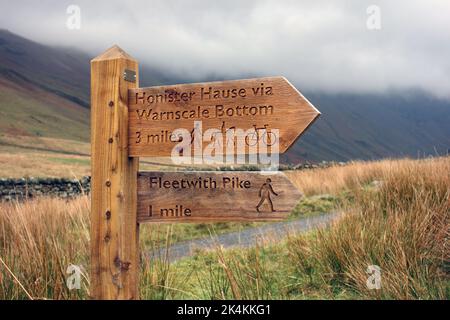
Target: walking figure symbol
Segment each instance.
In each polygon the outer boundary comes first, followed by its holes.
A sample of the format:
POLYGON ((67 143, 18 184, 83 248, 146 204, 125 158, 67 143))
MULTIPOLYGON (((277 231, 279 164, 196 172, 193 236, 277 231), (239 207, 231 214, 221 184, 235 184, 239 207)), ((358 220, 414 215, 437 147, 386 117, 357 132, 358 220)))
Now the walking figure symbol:
POLYGON ((274 191, 272 186, 271 183, 272 182, 270 178, 267 178, 265 182, 260 188, 259 190, 259 194, 260 200, 257 206, 256 207, 257 212, 260 213, 260 208, 264 203, 266 200, 269 204, 270 208, 270 212, 275 212, 272 201, 271 196, 272 195, 278 196, 278 194, 274 191))

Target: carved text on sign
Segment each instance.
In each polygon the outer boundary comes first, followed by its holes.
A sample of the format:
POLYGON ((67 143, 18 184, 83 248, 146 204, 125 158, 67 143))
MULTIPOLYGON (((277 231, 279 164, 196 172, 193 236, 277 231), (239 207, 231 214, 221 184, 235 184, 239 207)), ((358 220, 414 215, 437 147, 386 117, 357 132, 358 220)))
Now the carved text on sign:
POLYGON ((262 173, 258 172, 140 172, 138 179, 138 218, 140 222, 151 221, 158 222, 182 220, 186 222, 205 221, 226 221, 247 220, 256 221, 279 220, 285 218, 291 211, 301 196, 299 191, 293 186, 285 175, 279 172, 262 173))
POLYGON ((230 141, 234 147, 242 140, 246 148, 242 150, 233 150, 240 154, 254 154, 263 152, 257 148, 250 148, 252 144, 263 143, 270 148, 279 142, 279 149, 273 149, 272 152, 284 152, 317 117, 320 113, 283 77, 270 77, 253 79, 142 88, 129 90, 129 144, 130 156, 171 156, 173 150, 186 149, 186 142, 192 147, 195 140, 203 150, 217 141, 219 136, 223 140, 220 146, 214 152, 218 154, 228 154, 230 141), (195 132, 199 126, 203 127, 200 139, 195 132), (184 129, 192 135, 181 135, 178 129, 184 129), (214 133, 207 131, 214 129, 214 133))

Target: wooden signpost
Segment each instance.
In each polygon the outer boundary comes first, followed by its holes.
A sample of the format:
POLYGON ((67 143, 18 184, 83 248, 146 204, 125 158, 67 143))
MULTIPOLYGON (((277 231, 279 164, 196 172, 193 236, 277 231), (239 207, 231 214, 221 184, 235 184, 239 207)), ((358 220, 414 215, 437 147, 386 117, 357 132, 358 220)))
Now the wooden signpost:
MULTIPOLYGON (((138 62, 118 47, 114 46, 91 61, 91 227, 91 265, 90 296, 95 299, 138 299, 139 250, 138 245, 139 223, 150 222, 272 221, 286 218, 300 197, 299 192, 282 173, 242 172, 235 171, 215 172, 138 172, 139 156, 171 156, 173 150, 182 139, 173 132, 182 127, 189 132, 195 132, 197 123, 201 121, 203 131, 215 128, 225 134, 233 129, 248 147, 242 153, 260 152, 249 147, 262 138, 267 145, 276 140, 279 144, 279 153, 286 151, 320 114, 284 77, 277 77, 144 88, 138 88, 138 62)), ((210 141, 202 140, 201 149, 210 141)), ((226 153, 225 146, 220 152, 226 153)))

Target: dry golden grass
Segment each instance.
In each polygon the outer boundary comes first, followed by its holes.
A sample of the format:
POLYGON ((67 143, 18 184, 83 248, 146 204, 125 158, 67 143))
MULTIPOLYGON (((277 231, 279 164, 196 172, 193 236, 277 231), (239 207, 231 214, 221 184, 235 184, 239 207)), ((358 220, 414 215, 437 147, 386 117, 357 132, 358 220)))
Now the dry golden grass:
MULTIPOLYGON (((450 259, 448 250, 450 201, 450 157, 427 160, 388 160, 371 163, 357 162, 347 166, 287 173, 306 194, 339 193, 347 191, 347 202, 344 206, 345 216, 330 228, 307 236, 292 237, 275 258, 266 259, 267 266, 258 258, 267 247, 262 247, 249 255, 253 258, 240 261, 227 260, 224 255, 214 256, 208 265, 214 277, 198 276, 203 288, 214 288, 219 292, 233 284, 234 297, 285 298, 318 296, 315 285, 331 293, 325 297, 333 297, 349 290, 358 298, 446 298, 445 283, 449 277, 444 268, 450 259), (380 265, 382 272, 382 290, 366 290, 367 265, 380 265), (311 277, 311 283, 284 283, 298 277, 311 277), (222 274, 215 272, 224 266, 228 269, 222 274), (287 267, 281 270, 277 264, 283 264, 287 267), (375 185, 370 183, 375 180, 381 182, 375 185)), ((69 201, 54 199, 39 199, 21 203, 0 203, 0 299, 26 299, 31 298, 72 299, 88 297, 88 276, 83 281, 83 290, 69 291, 65 285, 68 275, 65 270, 69 264, 81 265, 88 270, 89 232, 89 198, 85 196, 69 201)), ((181 292, 186 297, 229 297, 221 294, 200 293, 198 288, 188 288, 186 278, 176 278, 187 269, 157 261, 143 264, 141 278, 141 294, 143 298, 176 298, 181 292)), ((148 245, 148 232, 142 232, 141 245, 148 245)), ((206 266, 197 268, 203 270, 206 266)))
MULTIPOLYGON (((84 176, 90 175, 90 143, 86 142, 44 137, 14 135, 0 134, 0 178, 44 177, 80 178, 84 176)), ((176 170, 188 166, 181 166, 173 165, 170 157, 142 157, 140 160, 140 171, 165 170, 176 170)))
MULTIPOLYGON (((0 203, 0 299, 84 299, 89 297, 88 285, 89 281, 89 228, 90 198, 86 196, 81 196, 71 200, 65 200, 53 198, 38 198, 24 202, 0 203), (72 274, 66 270, 71 264, 79 266, 84 270, 81 290, 69 290, 66 285, 68 277, 72 274)), ((204 224, 144 224, 140 230, 141 254, 145 254, 155 249, 157 250, 173 242, 209 234, 216 229, 204 224)), ((169 299, 181 290, 176 286, 184 282, 170 272, 173 268, 166 259, 149 259, 144 258, 141 273, 141 297, 153 299, 169 299)), ((237 223, 226 225, 217 226, 217 231, 236 230, 237 223)))
MULTIPOLYGON (((330 230, 320 230, 312 240, 301 237, 292 240, 288 246, 300 270, 307 272, 311 266, 320 270, 329 284, 333 283, 355 291, 359 296, 367 298, 404 299, 418 298, 423 299, 445 299, 447 294, 449 275, 445 269, 450 260, 450 251, 448 247, 450 232, 450 158, 416 161, 409 160, 395 161, 391 160, 374 163, 353 164, 348 167, 324 169, 317 175, 322 178, 338 177, 335 181, 339 188, 329 183, 321 183, 311 180, 302 180, 303 172, 298 175, 305 188, 310 192, 339 192, 340 188, 353 188, 351 198, 344 209, 345 215, 330 230), (381 269, 381 290, 369 290, 366 285, 368 275, 365 271, 369 265, 378 265, 381 269), (363 188, 372 178, 382 181, 379 187, 363 188)), ((304 175, 310 179, 313 172, 309 172, 304 175)))
POLYGON ((90 173, 90 144, 85 142, 43 137, 17 136, 6 135, 0 135, 0 177, 18 178, 27 177, 53 177, 80 178, 90 173))
POLYGON ((34 177, 64 177, 73 179, 76 178, 80 179, 82 177, 90 174, 90 161, 89 157, 53 153, 37 152, 31 152, 11 153, 1 147, 0 152, 0 177, 11 178, 34 177))
MULTIPOLYGON (((372 163, 354 163, 349 166, 289 173, 297 179, 297 184, 310 195, 316 193, 341 193, 346 190, 342 206, 343 214, 331 227, 307 234, 289 235, 286 243, 276 246, 263 245, 247 250, 234 250, 228 254, 219 246, 214 253, 203 262, 204 268, 210 269, 198 276, 206 297, 217 299, 293 299, 316 298, 351 299, 448 299, 450 286, 448 268, 450 257, 448 242, 450 234, 450 157, 419 161, 405 160, 389 160, 372 163), (381 289, 372 289, 367 286, 369 276, 367 267, 376 265, 381 269, 381 289)), ((201 264, 195 267, 201 269, 201 264)))
POLYGON ((57 152, 55 153, 69 154, 90 155, 90 144, 87 142, 64 139, 46 137, 30 136, 16 135, 0 134, 0 146, 4 147, 7 146, 14 147, 22 150, 23 151, 31 150, 50 151, 57 152))
MULTIPOLYGON (((5 178, 40 177, 80 179, 81 177, 90 175, 90 156, 75 155, 69 154, 42 151, 17 149, 16 147, 10 147, 0 146, 0 177, 5 178)), ((183 167, 174 166, 170 164, 170 158, 163 159, 161 158, 142 158, 140 162, 140 171, 175 170, 183 167)))
MULTIPOLYGON (((43 137, 15 136, 0 134, 0 178, 44 177, 80 178, 84 176, 90 175, 90 144, 85 142, 43 137)), ((165 170, 177 170, 188 166, 181 166, 172 164, 170 157, 142 157, 140 160, 140 171, 165 170)))
POLYGON ((68 299, 81 297, 82 291, 69 291, 66 285, 66 278, 70 275, 65 272, 70 264, 88 266, 87 260, 89 249, 89 201, 86 196, 73 201, 66 201, 58 199, 41 199, 20 203, 0 204, 0 257, 3 261, 0 265, 0 299, 18 299, 31 297, 36 298, 68 299), (18 281, 13 280, 12 275, 16 276, 18 281))
POLYGON ((420 160, 405 159, 374 161, 357 161, 349 163, 344 166, 333 166, 328 168, 286 172, 287 175, 294 184, 307 195, 322 194, 338 194, 346 190, 353 189, 370 184, 375 181, 381 181, 406 168, 421 168, 423 173, 441 171, 445 174, 444 170, 449 167, 450 157, 437 158, 420 160))

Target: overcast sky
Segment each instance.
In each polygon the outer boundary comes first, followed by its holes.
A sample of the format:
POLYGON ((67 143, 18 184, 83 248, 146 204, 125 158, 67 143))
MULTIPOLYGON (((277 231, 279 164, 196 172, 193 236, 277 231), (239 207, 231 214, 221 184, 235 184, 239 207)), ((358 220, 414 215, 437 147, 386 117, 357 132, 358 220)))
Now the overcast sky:
POLYGON ((309 0, 283 1, 277 0, 169 1, 140 0, 132 1, 46 1, 0 0, 0 27, 42 43, 78 47, 95 56, 116 43, 141 62, 181 76, 199 80, 210 75, 227 78, 249 75, 283 75, 295 83, 300 90, 321 90, 329 92, 384 92, 388 90, 421 89, 439 97, 450 98, 450 0, 444 0, 352 0, 309 0), (65 24, 70 16, 66 11, 70 4, 78 5, 81 10, 81 29, 69 30, 65 24), (370 30, 367 26, 368 19, 372 27, 376 26, 376 11, 367 12, 369 5, 376 5, 380 8, 381 29, 370 30))

